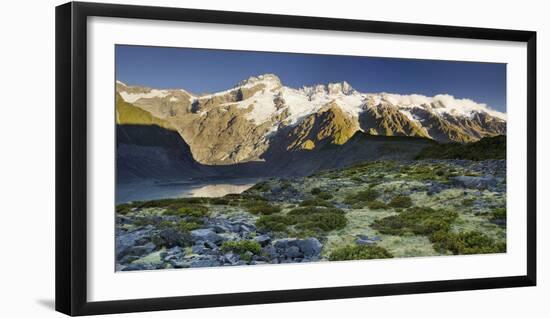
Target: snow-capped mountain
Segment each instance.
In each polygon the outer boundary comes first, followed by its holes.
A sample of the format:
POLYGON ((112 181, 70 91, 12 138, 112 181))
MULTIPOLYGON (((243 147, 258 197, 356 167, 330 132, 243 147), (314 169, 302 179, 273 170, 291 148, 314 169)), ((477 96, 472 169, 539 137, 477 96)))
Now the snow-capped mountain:
POLYGON ((314 150, 329 144, 344 144, 358 131, 373 135, 426 137, 441 142, 472 142, 483 137, 506 134, 506 115, 487 106, 468 99, 458 99, 446 94, 429 97, 421 95, 403 95, 384 93, 360 93, 346 82, 295 88, 284 86, 275 74, 264 74, 241 81, 231 89, 211 94, 196 95, 183 89, 155 89, 129 85, 116 81, 117 92, 124 101, 144 110, 174 127, 189 145, 194 158, 202 164, 232 164, 241 162, 265 160, 267 155, 280 152, 314 150))

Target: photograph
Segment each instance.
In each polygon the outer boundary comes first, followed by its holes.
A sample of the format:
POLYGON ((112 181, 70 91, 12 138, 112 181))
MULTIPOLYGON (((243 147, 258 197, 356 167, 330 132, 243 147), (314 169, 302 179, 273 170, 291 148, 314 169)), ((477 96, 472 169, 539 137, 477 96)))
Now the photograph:
POLYGON ((227 266, 274 266, 291 263, 355 261, 419 257, 465 257, 472 254, 507 253, 506 208, 507 63, 318 54, 131 45, 117 44, 115 48, 114 98, 112 106, 116 135, 115 164, 116 178, 114 211, 115 225, 115 272, 132 271, 204 268, 227 266))

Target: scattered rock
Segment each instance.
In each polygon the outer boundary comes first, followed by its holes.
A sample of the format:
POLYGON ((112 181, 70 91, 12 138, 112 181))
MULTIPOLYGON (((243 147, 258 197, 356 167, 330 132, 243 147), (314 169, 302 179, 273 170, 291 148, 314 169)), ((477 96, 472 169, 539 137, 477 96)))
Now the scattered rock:
POLYGON ((234 265, 240 260, 240 256, 237 254, 232 253, 228 253, 223 256, 223 259, 226 264, 227 263, 234 265))
POLYGON ((221 264, 218 260, 214 259, 200 259, 190 263, 190 268, 207 267, 220 266, 221 264))
POLYGON ((268 235, 261 235, 254 238, 254 241, 258 242, 262 247, 266 246, 271 240, 271 237, 268 235))
POLYGON ((452 178, 453 182, 457 185, 467 188, 480 189, 486 189, 497 184, 496 178, 488 175, 489 176, 479 176, 481 177, 473 176, 457 176, 452 178))
POLYGON ((201 242, 209 241, 215 243, 219 243, 223 241, 223 237, 220 236, 210 229, 198 229, 190 232, 191 234, 192 239, 194 242, 203 241, 201 242))
POLYGON ((185 246, 187 242, 188 244, 189 238, 182 233, 176 229, 172 228, 168 228, 160 231, 156 237, 158 245, 163 245, 169 248, 177 246, 185 246))
POLYGON ((144 228, 142 228, 129 232, 117 235, 115 240, 116 248, 117 260, 127 254, 129 249, 133 248, 135 245, 141 245, 137 242, 143 239, 149 239, 152 231, 155 228, 151 225, 149 225, 144 228))

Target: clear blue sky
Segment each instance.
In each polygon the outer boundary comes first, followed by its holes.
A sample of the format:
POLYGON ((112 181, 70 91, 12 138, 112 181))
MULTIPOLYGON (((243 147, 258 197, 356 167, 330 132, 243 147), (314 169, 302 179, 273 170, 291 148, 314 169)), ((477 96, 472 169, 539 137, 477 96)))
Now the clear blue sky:
POLYGON ((358 91, 369 93, 383 92, 403 94, 415 93, 430 96, 442 93, 450 94, 458 98, 469 98, 481 103, 485 103, 494 109, 506 112, 506 65, 498 63, 484 63, 426 60, 307 54, 254 52, 246 51, 214 50, 187 48, 174 48, 116 45, 116 79, 128 84, 148 86, 155 88, 182 88, 195 93, 215 92, 233 87, 236 83, 251 76, 267 73, 273 73, 280 77, 283 85, 297 88, 304 85, 325 84, 331 82, 347 81, 358 91))

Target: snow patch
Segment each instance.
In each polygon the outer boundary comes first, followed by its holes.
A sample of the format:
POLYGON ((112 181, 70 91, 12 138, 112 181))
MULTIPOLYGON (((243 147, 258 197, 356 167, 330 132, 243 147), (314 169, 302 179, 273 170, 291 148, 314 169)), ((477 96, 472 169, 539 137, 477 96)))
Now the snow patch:
POLYGON ((471 117, 476 113, 486 113, 502 120, 506 120, 506 114, 492 109, 487 105, 483 103, 478 103, 470 99, 458 99, 451 95, 447 94, 439 94, 432 97, 428 97, 423 95, 414 94, 410 95, 405 95, 382 93, 380 95, 380 100, 392 104, 401 108, 409 108, 420 107, 439 114, 449 114, 455 116, 471 117))
POLYGON ((121 97, 127 102, 132 103, 142 98, 147 98, 145 99, 158 97, 161 98, 166 97, 169 93, 165 90, 161 90, 153 89, 146 93, 129 93, 124 91, 120 93, 121 97))

